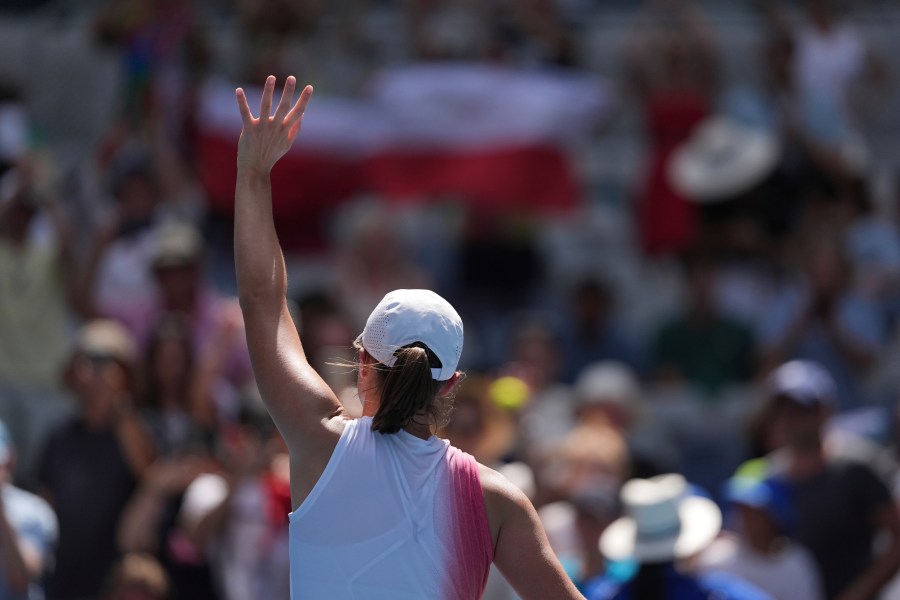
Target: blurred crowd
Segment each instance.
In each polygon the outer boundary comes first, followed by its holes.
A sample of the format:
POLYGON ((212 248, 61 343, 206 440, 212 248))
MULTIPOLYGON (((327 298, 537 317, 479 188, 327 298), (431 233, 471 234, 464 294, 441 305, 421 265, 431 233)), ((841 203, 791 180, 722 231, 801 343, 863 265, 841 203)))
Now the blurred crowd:
MULTIPOLYGON (((117 86, 102 128, 89 140, 66 145, 40 108, 51 101, 77 131, 79 88, 50 99, 35 94, 34 80, 57 76, 0 68, 0 422, 0 599, 288 599, 288 456, 255 388, 234 284, 230 214, 210 204, 207 182, 198 174, 200 94, 209 80, 257 86, 269 74, 294 74, 317 89, 306 119, 314 121, 318 95, 362 95, 380 70, 397 65, 488 65, 517 73, 576 74, 601 78, 614 90, 616 108, 600 123, 585 124, 586 141, 555 141, 576 177, 580 202, 560 212, 558 202, 487 210, 452 190, 401 201, 369 193, 310 209, 286 232, 291 302, 307 355, 351 412, 358 412, 351 344, 372 308, 390 289, 431 287, 456 305, 467 327, 455 412, 438 433, 516 482, 537 506, 554 550, 588 598, 610 598, 636 575, 644 594, 669 580, 659 565, 671 560, 683 575, 700 578, 723 572, 753 585, 773 600, 900 598, 900 415, 896 403, 900 382, 900 242, 895 165, 872 152, 871 129, 897 79, 896 67, 856 22, 870 3, 829 0, 737 2, 753 26, 755 55, 728 59, 715 17, 691 1, 593 2, 586 0, 260 0, 218 1, 128 0, 90 3, 75 11, 47 1, 31 12, 0 1, 0 21, 42 32, 34 13, 78 29, 91 56, 116 62, 117 86), (641 526, 633 479, 650 479, 680 497, 684 486, 723 510, 724 521, 699 548, 643 555, 657 570, 653 580, 637 553, 622 558, 598 541, 623 513, 641 526), (623 157, 599 149, 623 119, 637 119, 633 143, 641 155, 614 191, 595 175, 623 157), (613 11, 621 21, 621 43, 600 73, 586 32, 613 11), (755 74, 736 82, 727 70, 735 61, 750 64, 755 74)), ((491 574, 486 599, 516 598, 498 574, 491 574)))

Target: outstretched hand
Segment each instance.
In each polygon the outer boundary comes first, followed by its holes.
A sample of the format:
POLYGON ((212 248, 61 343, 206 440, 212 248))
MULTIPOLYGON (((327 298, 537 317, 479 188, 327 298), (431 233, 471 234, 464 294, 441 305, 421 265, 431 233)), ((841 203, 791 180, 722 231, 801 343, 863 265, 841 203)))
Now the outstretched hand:
POLYGON ((274 115, 270 117, 276 79, 273 75, 266 80, 260 105, 259 118, 253 118, 243 88, 236 88, 236 99, 243 123, 238 149, 238 167, 262 173, 268 174, 274 165, 290 148, 300 129, 304 112, 313 92, 312 86, 306 85, 297 101, 291 106, 297 80, 292 76, 288 77, 274 115))

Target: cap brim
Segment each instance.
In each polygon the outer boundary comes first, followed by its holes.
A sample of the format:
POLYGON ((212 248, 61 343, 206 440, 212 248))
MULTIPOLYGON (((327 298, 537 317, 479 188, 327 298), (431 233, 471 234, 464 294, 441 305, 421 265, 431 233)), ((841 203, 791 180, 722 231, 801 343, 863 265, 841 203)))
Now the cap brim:
POLYGON ((722 520, 721 513, 715 503, 705 498, 692 497, 683 500, 679 506, 679 514, 682 526, 678 534, 670 537, 651 541, 638 541, 635 521, 629 517, 623 517, 612 523, 603 533, 599 542, 599 547, 603 555, 610 560, 618 561, 633 559, 643 562, 658 562, 689 557, 701 551, 714 540, 721 530, 722 520))

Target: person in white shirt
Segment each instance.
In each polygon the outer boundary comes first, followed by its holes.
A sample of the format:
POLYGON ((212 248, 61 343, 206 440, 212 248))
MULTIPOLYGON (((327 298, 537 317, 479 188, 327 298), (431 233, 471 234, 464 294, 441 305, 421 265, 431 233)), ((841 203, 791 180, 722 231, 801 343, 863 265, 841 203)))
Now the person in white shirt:
POLYGON ((809 551, 788 537, 794 518, 789 489, 785 483, 776 479, 755 480, 738 476, 729 481, 727 495, 733 509, 734 531, 719 537, 697 559, 702 571, 721 571, 739 577, 771 595, 774 600, 822 600, 824 595, 818 567, 809 551))

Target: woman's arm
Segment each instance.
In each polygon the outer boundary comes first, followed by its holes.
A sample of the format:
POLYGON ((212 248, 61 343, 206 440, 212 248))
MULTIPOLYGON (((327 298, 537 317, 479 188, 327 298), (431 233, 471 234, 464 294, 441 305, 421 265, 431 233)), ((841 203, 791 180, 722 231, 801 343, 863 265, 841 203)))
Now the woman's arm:
POLYGON ((482 466, 479 471, 494 543, 494 563, 523 600, 584 600, 582 596, 566 573, 552 550, 535 508, 525 494, 499 473, 482 466))
POLYGON ((275 230, 272 211, 270 173, 273 166, 290 148, 300 129, 302 117, 313 91, 311 85, 304 88, 297 103, 290 107, 296 82, 292 76, 288 78, 274 116, 269 118, 276 79, 270 76, 264 85, 259 118, 253 118, 242 88, 235 91, 243 125, 238 151, 238 169, 235 200, 235 258, 239 296, 253 369, 263 400, 285 440, 293 458, 303 458, 292 462, 292 494, 295 507, 304 499, 324 469, 342 431, 345 411, 333 392, 309 364, 287 306, 285 297, 287 285, 284 261, 275 230))

